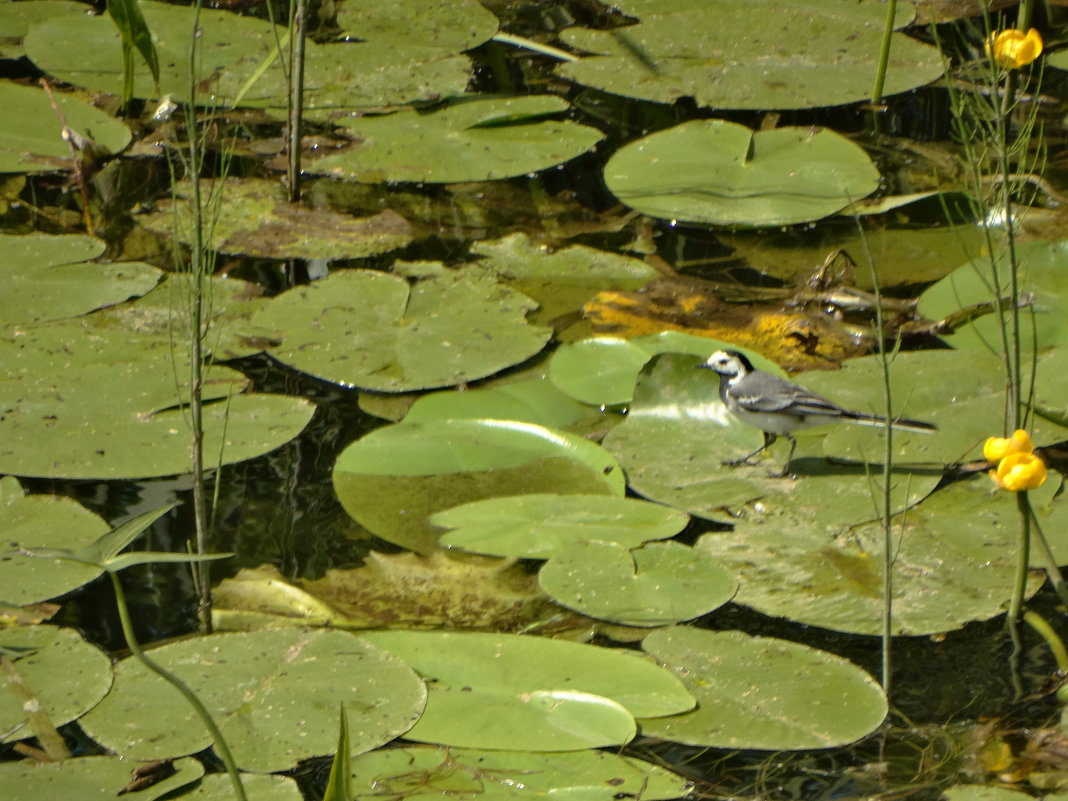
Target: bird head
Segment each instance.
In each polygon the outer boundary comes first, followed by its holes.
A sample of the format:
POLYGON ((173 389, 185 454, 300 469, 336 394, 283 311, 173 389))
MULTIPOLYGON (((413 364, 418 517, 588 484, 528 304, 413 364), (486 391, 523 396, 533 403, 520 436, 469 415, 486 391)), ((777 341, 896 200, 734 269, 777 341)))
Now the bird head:
POLYGON ((732 350, 721 350, 714 353, 704 362, 696 366, 700 368, 709 369, 728 378, 734 378, 746 375, 754 370, 753 365, 742 353, 732 350))

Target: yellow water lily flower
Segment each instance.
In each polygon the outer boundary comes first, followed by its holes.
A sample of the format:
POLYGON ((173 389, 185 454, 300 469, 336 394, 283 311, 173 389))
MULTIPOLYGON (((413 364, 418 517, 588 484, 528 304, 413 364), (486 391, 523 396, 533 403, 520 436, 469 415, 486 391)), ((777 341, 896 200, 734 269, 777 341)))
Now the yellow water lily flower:
POLYGON ((983 447, 983 454, 986 461, 996 462, 1011 454, 1020 453, 1031 453, 1033 449, 1032 439, 1026 430, 1018 429, 1009 438, 993 437, 988 438, 983 447))
POLYGON ((1036 29, 1032 28, 1025 33, 1017 29, 1008 29, 991 35, 986 43, 986 51, 998 66, 1010 69, 1015 69, 1033 62, 1043 51, 1043 42, 1041 36, 1036 29))
POLYGON ((997 469, 990 471, 990 477, 998 487, 1010 491, 1023 491, 1037 488, 1045 481, 1047 473, 1046 465, 1040 457, 1032 453, 1012 453, 1000 460, 997 469))

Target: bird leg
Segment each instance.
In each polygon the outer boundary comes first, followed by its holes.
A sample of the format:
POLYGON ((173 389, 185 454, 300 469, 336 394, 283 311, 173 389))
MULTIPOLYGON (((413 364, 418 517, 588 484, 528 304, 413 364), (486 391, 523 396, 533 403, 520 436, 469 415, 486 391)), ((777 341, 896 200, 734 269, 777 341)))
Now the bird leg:
POLYGON ((796 438, 789 434, 783 434, 790 442, 790 448, 788 456, 782 469, 780 472, 771 474, 771 477, 780 478, 788 476, 792 460, 797 444, 796 438))
POLYGON ((751 464, 751 459, 770 447, 777 439, 777 435, 767 432, 762 432, 764 437, 764 444, 744 457, 739 459, 723 462, 724 466, 739 466, 745 464, 751 464))

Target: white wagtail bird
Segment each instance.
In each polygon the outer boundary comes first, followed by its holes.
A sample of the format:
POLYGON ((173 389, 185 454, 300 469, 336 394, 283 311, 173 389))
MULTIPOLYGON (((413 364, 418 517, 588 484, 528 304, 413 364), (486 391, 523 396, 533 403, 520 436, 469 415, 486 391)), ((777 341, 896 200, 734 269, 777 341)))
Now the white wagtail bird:
MULTIPOLYGON (((756 369, 742 353, 731 350, 722 350, 714 353, 697 367, 712 370, 720 375, 720 397, 726 408, 742 422, 762 430, 765 444, 743 458, 725 463, 731 465, 749 464, 750 460, 773 444, 780 435, 790 440, 790 450, 783 469, 775 477, 787 476, 797 443, 791 432, 799 429, 827 423, 840 422, 885 426, 885 418, 865 412, 848 410, 798 385, 771 374, 756 369)), ((936 426, 925 422, 900 418, 891 422, 891 428, 925 432, 936 431, 936 426)))

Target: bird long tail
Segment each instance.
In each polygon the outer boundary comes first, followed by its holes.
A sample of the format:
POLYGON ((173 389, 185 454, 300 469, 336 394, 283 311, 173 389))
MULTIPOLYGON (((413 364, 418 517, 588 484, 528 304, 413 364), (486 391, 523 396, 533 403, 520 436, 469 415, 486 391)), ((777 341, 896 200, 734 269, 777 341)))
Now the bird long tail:
MULTIPOLYGON (((936 425, 927 422, 904 418, 895 418, 891 423, 890 427, 896 430, 904 430, 925 433, 932 433, 938 430, 936 425)), ((866 413, 849 411, 844 419, 857 424, 884 427, 886 423, 885 417, 866 413)))

